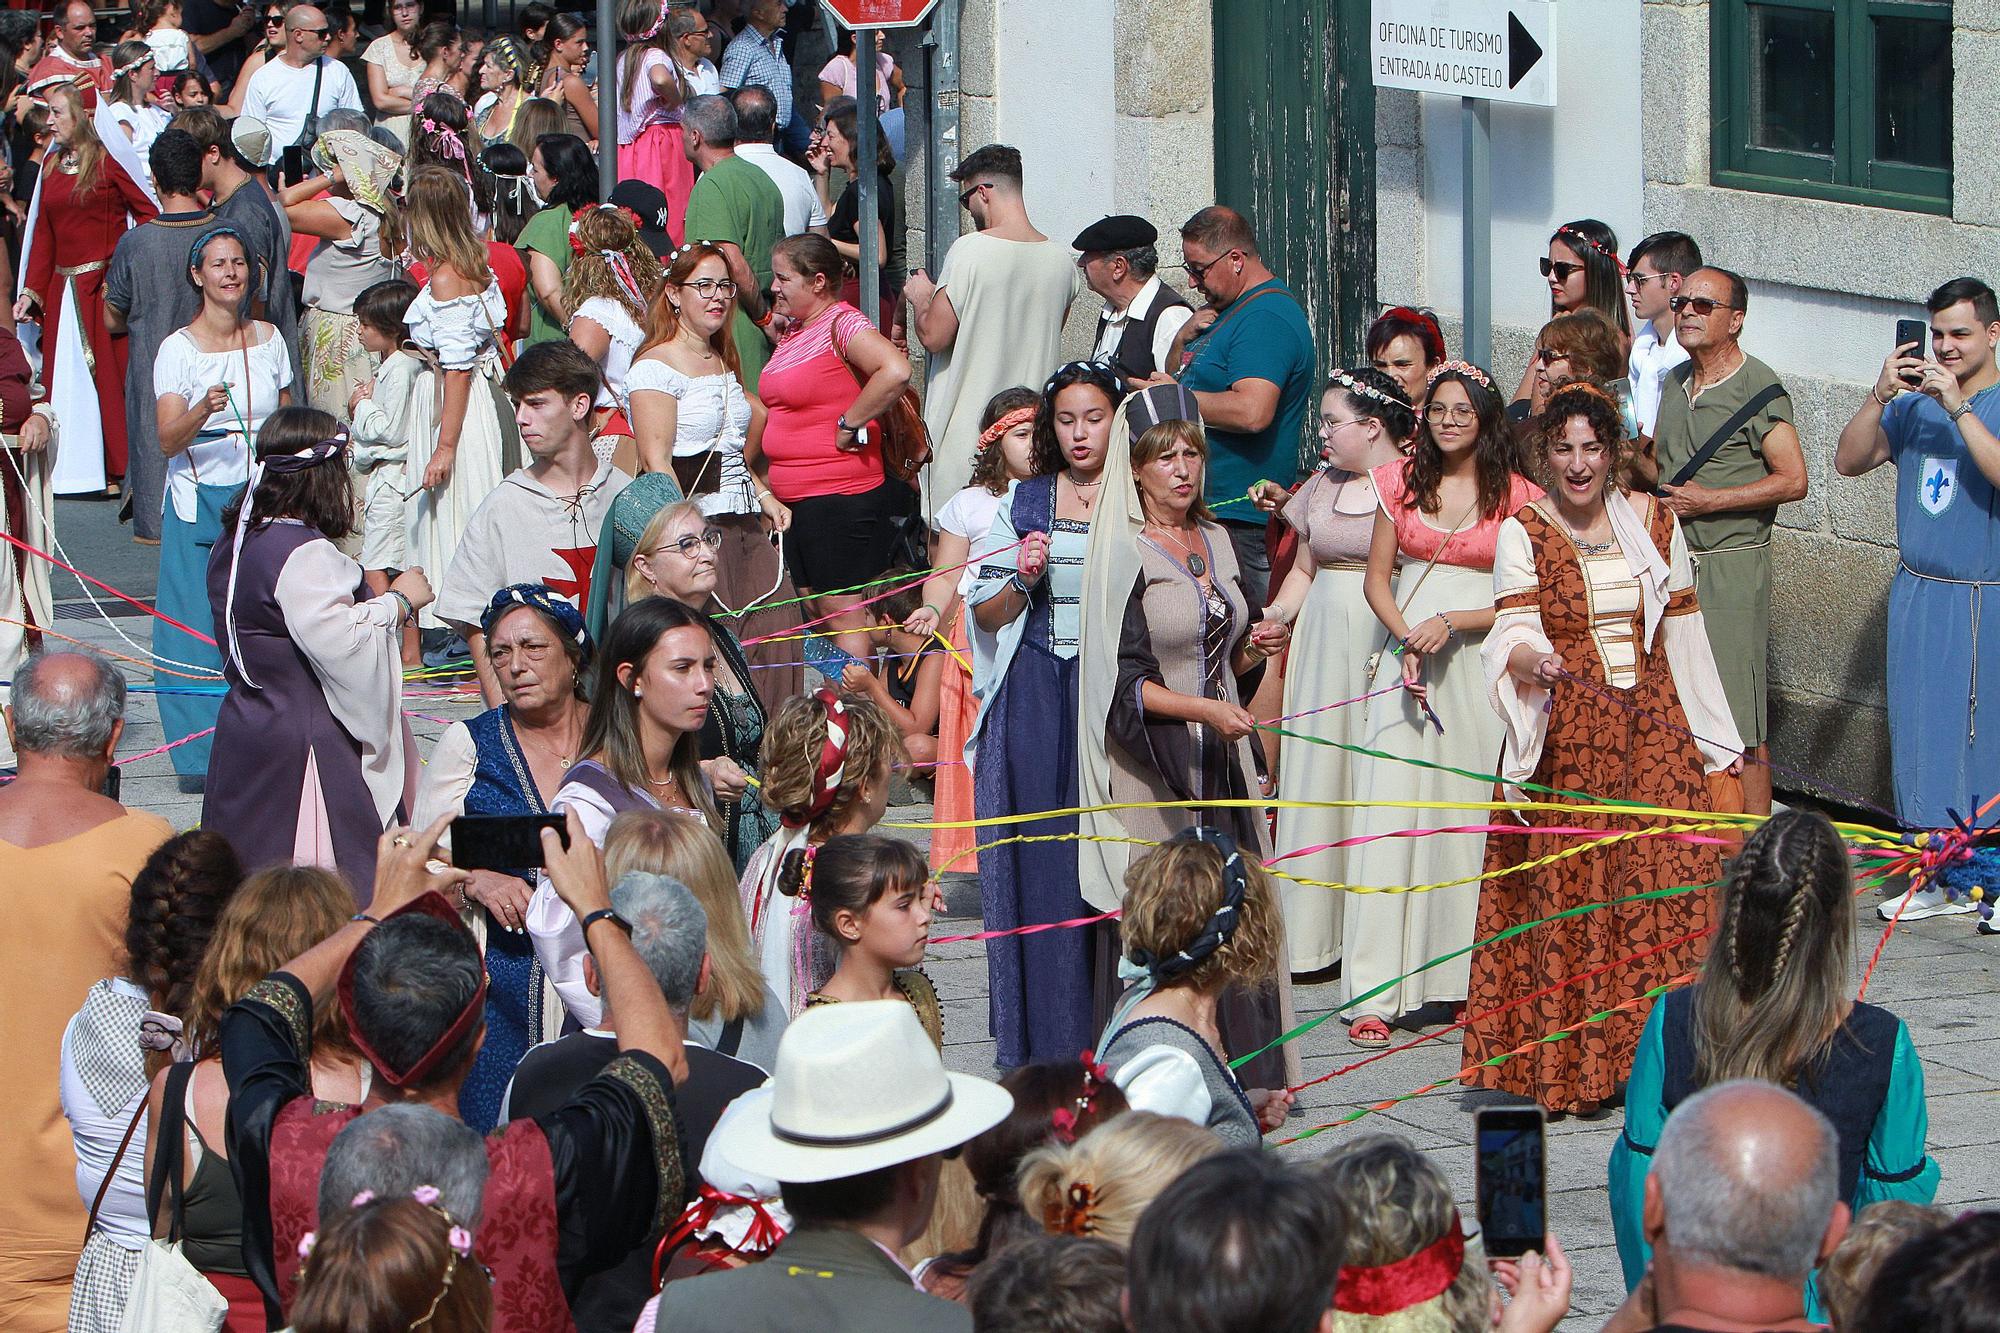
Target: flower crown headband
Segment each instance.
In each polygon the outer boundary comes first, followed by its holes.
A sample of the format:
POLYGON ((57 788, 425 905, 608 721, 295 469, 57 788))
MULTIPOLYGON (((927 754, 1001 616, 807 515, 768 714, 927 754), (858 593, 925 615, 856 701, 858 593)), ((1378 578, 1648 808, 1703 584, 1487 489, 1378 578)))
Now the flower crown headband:
POLYGON ((1360 381, 1347 370, 1335 370, 1330 377, 1332 382, 1339 385, 1348 392, 1388 408, 1409 408, 1410 404, 1376 387, 1360 381))
POLYGON ((1430 371, 1426 378, 1426 389, 1433 387, 1442 376, 1448 373, 1455 373, 1470 379, 1490 392, 1494 390, 1493 382, 1487 373, 1472 363, 1460 360, 1449 360, 1439 364, 1430 371))
POLYGON ((1580 244, 1587 249, 1610 261, 1616 270, 1622 275, 1626 273, 1626 266, 1615 251, 1587 236, 1573 226, 1565 225, 1557 229, 1554 236, 1580 244))
MULTIPOLYGON (((454 1219, 441 1205, 441 1192, 433 1185, 421 1185, 412 1191, 409 1197, 444 1220, 447 1227, 446 1237, 449 1253, 439 1289, 424 1314, 410 1324, 409 1329, 416 1330, 431 1322, 452 1286, 459 1260, 471 1258, 473 1246, 471 1233, 454 1219)), ((305 1276, 305 1264, 316 1245, 316 1232, 308 1231, 300 1239, 297 1250, 301 1263, 299 1278, 302 1283, 305 1276)), ((349 1208, 358 1209, 377 1200, 375 1191, 363 1189, 353 1197, 349 1208)))

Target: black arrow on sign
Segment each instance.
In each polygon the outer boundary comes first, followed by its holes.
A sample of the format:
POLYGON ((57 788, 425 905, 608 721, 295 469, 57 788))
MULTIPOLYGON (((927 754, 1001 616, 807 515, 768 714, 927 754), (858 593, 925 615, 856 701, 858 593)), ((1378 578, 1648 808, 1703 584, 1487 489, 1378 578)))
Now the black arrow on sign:
POLYGON ((1543 54, 1543 50, 1513 13, 1508 13, 1508 41, 1509 89, 1516 87, 1522 79, 1539 61, 1543 54))

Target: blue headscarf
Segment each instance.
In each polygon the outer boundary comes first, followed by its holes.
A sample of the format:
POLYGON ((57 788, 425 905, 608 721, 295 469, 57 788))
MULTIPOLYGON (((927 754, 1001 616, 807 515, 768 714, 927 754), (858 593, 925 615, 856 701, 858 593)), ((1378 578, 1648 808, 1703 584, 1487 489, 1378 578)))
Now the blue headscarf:
POLYGON ((594 646, 582 616, 575 606, 543 584, 520 583, 502 588, 495 594, 482 614, 480 624, 482 634, 490 637, 498 620, 516 607, 526 607, 538 612, 579 649, 578 671, 580 675, 590 662, 594 646))

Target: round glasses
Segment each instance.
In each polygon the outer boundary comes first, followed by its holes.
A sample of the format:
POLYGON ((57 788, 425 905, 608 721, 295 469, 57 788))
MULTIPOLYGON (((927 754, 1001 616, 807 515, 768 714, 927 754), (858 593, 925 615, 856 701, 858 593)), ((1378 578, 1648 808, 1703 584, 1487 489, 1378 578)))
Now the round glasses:
POLYGON ((738 290, 737 284, 731 279, 721 279, 703 278, 680 284, 684 287, 693 289, 702 300, 709 300, 719 295, 725 299, 734 297, 738 290))
POLYGON ((703 546, 711 552, 719 551, 723 538, 722 532, 715 528, 708 528, 698 535, 688 534, 654 548, 655 552, 673 550, 686 559, 694 560, 703 546))
POLYGON ((1426 406, 1424 414, 1426 420, 1435 423, 1447 423, 1457 425, 1470 424, 1477 420, 1477 412, 1468 404, 1445 405, 1434 404, 1426 406))

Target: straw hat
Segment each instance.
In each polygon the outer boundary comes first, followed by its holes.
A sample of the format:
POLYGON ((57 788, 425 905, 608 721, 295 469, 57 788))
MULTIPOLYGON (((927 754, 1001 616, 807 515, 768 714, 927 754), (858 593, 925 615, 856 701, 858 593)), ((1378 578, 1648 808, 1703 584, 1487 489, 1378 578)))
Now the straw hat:
POLYGON ((783 1182, 814 1183, 861 1175, 954 1148, 1001 1121, 1013 1107, 1012 1095, 989 1080, 944 1071, 941 1060, 909 1004, 898 999, 816 1006, 792 1021, 781 1041, 768 1102, 749 1114, 724 1120, 711 1135, 710 1146, 732 1163, 755 1163, 759 1173, 783 1182))

